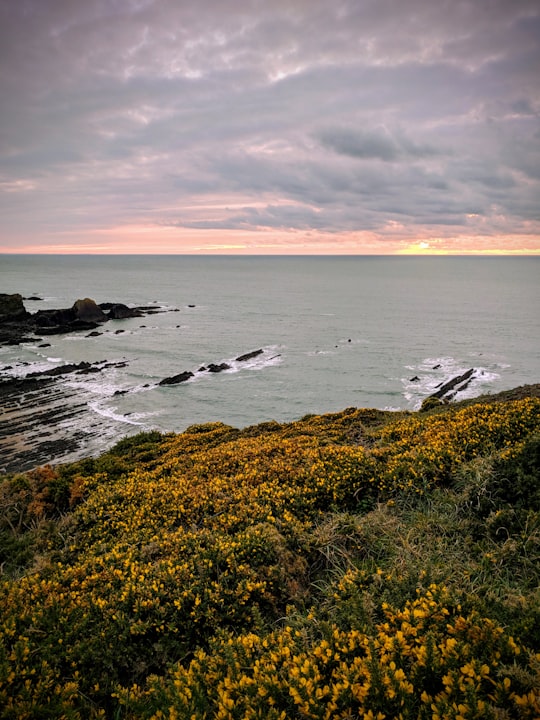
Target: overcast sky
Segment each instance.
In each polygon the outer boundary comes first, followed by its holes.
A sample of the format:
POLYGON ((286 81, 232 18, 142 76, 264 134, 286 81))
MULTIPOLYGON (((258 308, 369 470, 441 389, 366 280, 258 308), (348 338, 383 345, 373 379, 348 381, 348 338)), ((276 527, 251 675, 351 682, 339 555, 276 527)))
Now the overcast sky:
POLYGON ((540 252, 540 1, 525 0, 0 0, 0 252, 296 252, 300 253, 489 252, 540 252))

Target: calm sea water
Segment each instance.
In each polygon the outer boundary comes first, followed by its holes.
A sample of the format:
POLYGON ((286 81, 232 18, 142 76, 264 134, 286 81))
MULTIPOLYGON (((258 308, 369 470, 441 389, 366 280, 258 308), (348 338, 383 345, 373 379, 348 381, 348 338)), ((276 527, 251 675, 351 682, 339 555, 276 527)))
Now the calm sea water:
POLYGON ((414 409, 441 382, 469 368, 478 369, 465 397, 540 381, 538 318, 540 306, 540 258, 406 257, 26 256, 0 257, 0 292, 40 296, 43 301, 26 303, 28 309, 70 307, 77 298, 90 297, 98 302, 113 301, 136 305, 157 303, 178 311, 108 323, 102 336, 88 339, 84 333, 48 337, 50 348, 27 345, 0 349, 0 367, 14 366, 4 374, 21 374, 48 366, 71 362, 127 359, 127 366, 98 375, 65 380, 86 396, 91 413, 109 418, 110 434, 102 439, 105 445, 128 433, 152 428, 181 431, 191 424, 218 420, 240 427, 271 419, 289 421, 310 413, 323 413, 353 406, 414 409), (199 373, 185 384, 167 387, 155 387, 161 378, 223 360, 233 367, 219 374, 199 373), (247 363, 231 362, 239 355, 262 347, 264 354, 247 363), (127 394, 113 395, 117 390, 128 390, 127 394))

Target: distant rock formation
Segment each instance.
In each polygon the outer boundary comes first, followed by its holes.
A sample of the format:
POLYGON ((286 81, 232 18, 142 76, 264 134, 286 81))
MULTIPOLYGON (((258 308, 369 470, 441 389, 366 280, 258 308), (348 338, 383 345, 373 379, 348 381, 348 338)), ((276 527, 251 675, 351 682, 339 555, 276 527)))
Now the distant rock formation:
POLYGON ((99 306, 101 310, 107 312, 108 318, 111 319, 124 319, 136 317, 141 317, 145 314, 138 308, 130 308, 126 305, 121 303, 100 303, 99 306))
POLYGON ((454 393, 449 397, 451 391, 457 388, 456 392, 463 390, 467 387, 470 382, 476 369, 472 368, 461 375, 457 376, 440 386, 440 388, 428 397, 439 399, 451 399, 455 393, 454 393))
POLYGON ((263 350, 261 349, 257 349, 259 350, 252 351, 242 355, 236 358, 237 363, 238 362, 243 362, 258 356, 262 354, 263 350))
POLYGON ((29 316, 29 314, 25 308, 22 295, 18 294, 8 294, 0 293, 0 323, 23 320, 29 316))
POLYGON ((224 362, 223 362, 219 364, 210 363, 207 368, 208 372, 214 373, 218 373, 223 371, 226 370, 231 369, 231 366, 224 362))
POLYGON ((161 386, 169 385, 178 384, 186 381, 195 375, 190 371, 185 371, 173 376, 165 378, 157 384, 161 386))
POLYGON ((76 319, 86 322, 96 322, 98 323, 105 322, 108 318, 100 307, 96 304, 94 300, 89 298, 85 298, 76 300, 72 308, 76 319))
MULTIPOLYGON (((173 376, 165 378, 158 383, 159 386, 178 384, 186 381, 193 377, 194 373, 190 371, 185 371, 173 376)), ((196 372, 200 373, 206 372, 215 374, 232 369, 230 365, 225 362, 219 363, 210 363, 207 365, 201 365, 196 372)), ((264 349, 258 349, 241 355, 234 360, 237 362, 243 362, 258 356, 264 353, 264 349)))
MULTIPOLYGON (((71 308, 57 309, 42 309, 33 314, 28 312, 24 307, 22 294, 0 294, 0 345, 5 344, 13 345, 25 342, 35 342, 41 340, 35 337, 27 337, 27 334, 38 333, 42 335, 60 334, 84 330, 94 330, 102 324, 110 320, 116 320, 137 317, 167 311, 158 306, 130 308, 122 303, 103 303, 99 305, 91 298, 77 299, 71 308)), ((91 332, 87 337, 95 337, 91 332)))

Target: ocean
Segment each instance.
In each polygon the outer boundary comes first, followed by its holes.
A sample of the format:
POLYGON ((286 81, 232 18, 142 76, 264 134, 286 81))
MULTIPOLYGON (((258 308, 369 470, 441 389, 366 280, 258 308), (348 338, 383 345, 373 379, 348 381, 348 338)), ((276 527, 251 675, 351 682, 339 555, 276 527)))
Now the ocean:
POLYGON ((334 412, 351 406, 415 410, 441 383, 474 367, 473 380, 457 399, 540 381, 539 336, 540 258, 535 257, 209 256, 39 256, 5 255, 0 258, 0 291, 42 298, 25 303, 28 310, 71 307, 78 297, 134 305, 154 305, 167 311, 104 324, 98 337, 87 337, 87 331, 46 337, 49 347, 39 347, 42 342, 0 347, 0 377, 11 377, 67 363, 107 361, 124 364, 93 374, 58 378, 87 408, 86 414, 53 429, 56 435, 74 433, 73 421, 95 429, 70 457, 99 452, 126 435, 150 429, 180 432, 192 424, 219 421, 238 427, 270 420, 290 421, 311 413, 334 412), (159 386, 159 380, 184 371, 193 371, 194 377, 179 385, 159 386), (219 373, 199 372, 200 367, 226 362, 231 368, 219 373), (259 349, 264 351, 250 360, 238 363, 237 356, 259 349))

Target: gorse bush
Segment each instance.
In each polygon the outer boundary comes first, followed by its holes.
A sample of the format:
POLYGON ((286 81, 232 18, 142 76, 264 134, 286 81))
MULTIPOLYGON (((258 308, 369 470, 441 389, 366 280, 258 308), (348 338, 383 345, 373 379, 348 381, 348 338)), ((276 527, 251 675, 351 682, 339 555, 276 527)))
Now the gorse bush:
POLYGON ((3 478, 1 486, 0 549, 3 577, 0 589, 0 718, 351 718, 531 718, 539 716, 540 542, 538 481, 540 400, 526 397, 517 401, 439 408, 419 414, 350 409, 334 415, 310 416, 286 425, 270 423, 239 430, 217 423, 194 426, 180 435, 143 434, 123 441, 101 457, 3 478))

